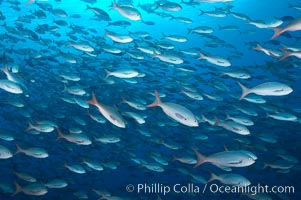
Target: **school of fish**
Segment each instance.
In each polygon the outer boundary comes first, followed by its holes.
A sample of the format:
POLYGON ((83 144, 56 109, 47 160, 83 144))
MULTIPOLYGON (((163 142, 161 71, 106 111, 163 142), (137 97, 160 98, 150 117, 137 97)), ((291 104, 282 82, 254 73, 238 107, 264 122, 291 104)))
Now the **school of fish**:
MULTIPOLYGON (((192 182, 201 185, 216 183, 233 186, 246 186, 259 183, 271 184, 279 179, 284 184, 294 183, 297 189, 301 184, 297 182, 301 172, 300 158, 301 116, 301 44, 301 2, 285 0, 280 3, 290 14, 279 11, 277 16, 269 14, 269 7, 264 3, 233 0, 156 0, 141 1, 122 0, 118 1, 84 0, 2 0, 0 4, 0 92, 1 96, 0 159, 0 199, 102 199, 114 200, 131 199, 206 199, 206 193, 199 197, 192 194, 163 196, 159 194, 140 194, 129 196, 124 187, 129 183, 149 183, 181 181, 192 182), (265 12, 258 16, 244 8, 245 4, 265 12)), ((260 194, 256 196, 246 194, 241 198, 252 199, 298 199, 298 197, 281 194, 260 194)), ((212 199, 222 199, 217 195, 211 195, 212 199)))

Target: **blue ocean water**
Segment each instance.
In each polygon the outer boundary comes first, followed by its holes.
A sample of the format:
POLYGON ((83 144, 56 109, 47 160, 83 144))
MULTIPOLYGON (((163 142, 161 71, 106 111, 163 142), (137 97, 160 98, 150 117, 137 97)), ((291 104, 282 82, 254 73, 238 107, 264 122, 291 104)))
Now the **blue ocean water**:
POLYGON ((0 199, 164 199, 300 199, 300 137, 301 127, 300 86, 301 55, 300 36, 301 24, 300 19, 301 5, 300 1, 240 0, 214 2, 197 0, 171 1, 159 1, 147 0, 114 2, 103 0, 40 0, 33 1, 13 0, 1 0, 0 5, 1 67, 0 78, 0 169, 0 199), (249 88, 244 97, 239 83, 249 88), (284 31, 272 39, 276 27, 284 31), (245 190, 237 192, 238 185, 243 185, 245 190), (155 101, 155 89, 161 98, 155 101), (49 184, 56 179, 61 180, 56 184, 49 184), (204 157, 197 157, 196 152, 200 152, 204 157), (92 100, 93 93, 98 101, 92 100), (220 153, 220 158, 213 157, 220 153))

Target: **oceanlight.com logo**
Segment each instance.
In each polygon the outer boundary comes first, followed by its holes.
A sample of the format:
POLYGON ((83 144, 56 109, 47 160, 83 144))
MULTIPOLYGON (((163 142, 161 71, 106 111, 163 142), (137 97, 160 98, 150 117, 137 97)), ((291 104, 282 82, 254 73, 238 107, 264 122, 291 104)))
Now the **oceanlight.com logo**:
MULTIPOLYGON (((219 193, 224 194, 222 193, 231 194, 241 194, 256 195, 261 193, 268 194, 272 193, 275 194, 294 194, 295 190, 294 186, 273 186, 257 184, 257 185, 234 186, 226 186, 214 184, 210 184, 209 187, 210 194, 211 193, 219 193)), ((206 183, 205 188, 207 188, 207 184, 206 183)), ((203 190, 206 191, 206 189, 203 190)))
POLYGON ((126 191, 131 193, 144 194, 160 194, 165 196, 170 193, 183 194, 202 194, 209 193, 232 194, 241 194, 250 195, 254 196, 258 194, 294 194, 295 190, 294 186, 275 186, 263 185, 259 184, 255 185, 235 186, 212 184, 199 185, 194 183, 180 184, 169 185, 165 184, 157 183, 145 183, 141 184, 136 184, 138 185, 128 184, 126 187, 126 191))

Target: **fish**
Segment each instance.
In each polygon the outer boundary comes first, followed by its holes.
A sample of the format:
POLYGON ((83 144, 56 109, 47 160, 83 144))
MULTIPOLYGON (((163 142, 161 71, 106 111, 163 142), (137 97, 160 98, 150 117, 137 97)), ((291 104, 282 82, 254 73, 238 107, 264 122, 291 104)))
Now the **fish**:
POLYGON ((185 164, 196 164, 197 162, 197 160, 195 158, 186 156, 184 157, 176 157, 174 154, 173 156, 173 161, 178 161, 185 164))
POLYGON ((18 193, 22 192, 27 195, 36 196, 42 196, 49 192, 48 191, 46 187, 43 184, 35 183, 23 186, 20 186, 16 181, 15 183, 16 189, 12 196, 16 196, 18 193))
POLYGON ((237 186, 241 186, 245 187, 251 184, 251 183, 248 179, 241 175, 237 174, 225 174, 217 175, 213 173, 211 173, 211 176, 208 182, 213 182, 211 181, 217 180, 224 184, 229 185, 237 186))
POLYGON ((198 122, 195 116, 191 111, 184 107, 178 104, 167 102, 162 102, 158 92, 155 89, 155 101, 151 104, 147 105, 148 108, 157 107, 161 107, 164 113, 173 119, 184 125, 192 127, 199 127, 198 122))
POLYGON ((168 1, 161 1, 163 2, 157 1, 156 3, 156 7, 159 8, 160 8, 166 11, 178 12, 178 11, 182 10, 182 6, 179 4, 174 2, 168 1))
MULTIPOLYGON (((29 1, 30 5, 24 6, 28 0, 7 0, 1 1, 0 22, 0 108, 1 112, 0 145, 0 199, 87 199, 95 197, 102 199, 120 200, 131 199, 198 199, 197 188, 192 186, 218 185, 236 189, 256 183, 270 184, 273 176, 273 185, 294 184, 296 188, 301 173, 299 147, 301 117, 300 98, 301 40, 299 21, 301 4, 295 0, 275 2, 271 0, 246 2, 230 0, 160 0, 152 1, 114 0, 109 1, 93 0, 66 1, 60 0, 41 0, 29 1), (137 196, 121 191, 128 184, 128 180, 133 180, 134 192, 158 193, 149 197, 145 194, 137 196), (175 183, 189 183, 175 186, 184 196, 171 192, 175 183), (159 189, 170 187, 170 195, 161 195, 159 189), (272 40, 272 36, 280 29, 286 29, 272 40), (158 185, 158 175, 162 175, 158 185), (21 184, 15 187, 14 182, 21 184)), ((241 199, 294 199, 300 196, 289 196, 286 191, 281 194, 247 194, 241 199)), ((206 191, 201 197, 212 199, 236 199, 238 194, 221 194, 211 195, 206 191)))
POLYGON ((239 82, 238 83, 242 90, 242 94, 239 100, 241 100, 251 93, 264 96, 282 96, 290 94, 293 90, 291 87, 285 84, 277 82, 269 82, 263 83, 254 87, 250 89, 246 87, 239 82))
POLYGON ((142 166, 149 170, 156 172, 163 172, 165 171, 163 167, 161 167, 163 166, 157 163, 152 162, 150 163, 144 162, 143 161, 142 166))
POLYGON ((274 32, 274 34, 271 38, 271 39, 275 39, 276 38, 282 34, 287 31, 296 31, 301 30, 301 17, 297 17, 299 18, 296 18, 283 27, 280 28, 280 27, 273 28, 274 32))
POLYGON ((105 70, 107 74, 105 78, 107 78, 111 76, 113 76, 117 78, 133 78, 138 76, 139 74, 139 72, 133 69, 123 69, 117 70, 112 72, 106 69, 105 70))
POLYGON ((226 119, 227 120, 231 120, 240 124, 247 126, 253 126, 254 124, 254 122, 250 119, 244 116, 230 116, 228 113, 226 119))
POLYGON ((110 21, 111 19, 108 13, 105 11, 99 8, 88 6, 90 5, 86 5, 86 10, 90 10, 93 11, 94 14, 100 18, 106 21, 110 21))
POLYGON ((23 92, 23 90, 20 85, 12 81, 4 79, 1 79, 0 82, 0 88, 6 91, 7 92, 15 94, 22 94, 23 92))
POLYGON ((257 45, 255 48, 252 48, 255 50, 264 52, 266 55, 273 57, 278 58, 282 57, 282 53, 278 51, 273 50, 265 48, 258 44, 257 45))
POLYGON ((65 161, 64 166, 64 167, 68 169, 69 171, 79 174, 85 174, 86 172, 86 170, 80 165, 68 165, 65 161))
POLYGON ((69 142, 74 143, 80 145, 88 145, 92 144, 91 140, 84 134, 70 134, 66 135, 68 134, 63 134, 61 130, 58 128, 56 128, 56 130, 58 133, 58 135, 57 140, 58 140, 63 138, 69 142))
POLYGON ((139 124, 144 124, 146 122, 143 116, 140 115, 136 113, 132 112, 123 112, 122 115, 133 119, 139 124))
POLYGON ((31 175, 23 172, 18 172, 14 171, 13 173, 19 178, 25 181, 33 183, 38 181, 37 180, 37 179, 31 175))
POLYGON ((68 184, 65 180, 61 179, 52 179, 54 180, 49 181, 46 183, 44 185, 49 188, 54 188, 56 189, 60 188, 64 188, 68 186, 68 184))
POLYGON ((118 5, 116 2, 116 0, 114 0, 112 9, 117 10, 122 16, 126 18, 134 21, 138 21, 141 20, 141 15, 139 11, 135 8, 130 6, 124 5, 118 5))
POLYGON ((253 25, 257 27, 258 28, 275 28, 281 25, 284 22, 280 19, 276 19, 264 20, 259 20, 253 21, 250 19, 249 18, 248 23, 253 25))
POLYGON ((120 43, 129 43, 133 41, 134 40, 131 36, 117 33, 111 31, 105 30, 105 35, 110 38, 115 42, 120 43))
POLYGON ((55 126, 52 125, 54 124, 42 123, 41 123, 34 125, 29 122, 29 126, 26 130, 26 131, 35 130, 39 132, 48 133, 52 132, 54 130, 55 126))
POLYGON ((95 49, 91 46, 87 44, 83 43, 77 43, 69 42, 68 46, 66 47, 72 47, 78 50, 85 52, 93 52, 94 50, 95 49))
POLYGON ((153 50, 153 54, 155 58, 159 58, 162 61, 167 63, 174 64, 178 65, 183 63, 185 61, 182 58, 176 55, 168 53, 157 53, 154 51, 153 50))
POLYGON ((199 51, 200 57, 199 56, 198 60, 203 60, 203 59, 212 64, 224 67, 228 67, 232 65, 231 64, 228 60, 218 57, 212 56, 208 56, 200 52, 199 51))
POLYGON ((83 162, 81 163, 85 164, 90 168, 97 171, 103 171, 104 169, 101 164, 95 161, 91 161, 89 160, 83 159, 83 162))
POLYGON ((45 149, 41 148, 34 147, 26 149, 22 149, 18 144, 16 144, 17 150, 15 154, 15 155, 20 153, 24 153, 25 155, 30 156, 36 158, 47 158, 49 155, 46 151, 45 149))
POLYGON ((188 41, 187 38, 180 35, 163 35, 163 38, 161 39, 165 39, 177 42, 182 42, 180 43, 184 42, 187 42, 188 41))
POLYGON ((122 103, 124 103, 135 109, 140 110, 145 110, 146 108, 143 104, 139 103, 140 102, 126 100, 123 96, 122 98, 122 103))
POLYGON ((105 104, 100 104, 97 100, 95 95, 93 91, 92 93, 92 100, 88 101, 87 102, 87 103, 97 107, 100 113, 110 122, 114 125, 120 128, 124 128, 126 127, 125 122, 121 115, 113 108, 109 106, 103 105, 105 104))
POLYGON ((15 139, 13 135, 7 132, 1 131, 0 132, 0 139, 7 141, 14 141, 15 139))
POLYGON ((195 166, 193 167, 195 168, 207 162, 212 164, 220 168, 227 167, 245 167, 254 164, 256 159, 248 154, 246 151, 226 151, 215 153, 206 157, 199 152, 195 149, 193 149, 193 150, 197 156, 197 162, 195 166))
POLYGON ((287 51, 286 49, 282 49, 283 53, 284 53, 282 57, 281 56, 279 60, 281 60, 281 61, 286 59, 287 58, 291 56, 294 56, 300 59, 301 59, 301 50, 299 51, 287 51))
POLYGON ((219 76, 225 76, 225 75, 233 78, 242 79, 247 79, 251 78, 251 75, 249 73, 242 71, 231 71, 229 72, 221 72, 223 73, 219 76))
POLYGON ((2 145, 0 145, 0 159, 8 159, 12 157, 13 157, 13 155, 10 150, 6 147, 2 145))
POLYGON ((241 124, 234 121, 225 121, 221 122, 216 116, 215 121, 216 119, 214 126, 219 126, 224 128, 225 129, 238 134, 243 135, 248 135, 250 134, 250 130, 249 132, 248 128, 241 124))
POLYGON ((268 117, 278 120, 287 121, 291 121, 296 122, 298 118, 294 114, 286 112, 280 112, 278 113, 268 113, 267 116, 268 117))
POLYGON ((211 27, 205 26, 198 26, 194 28, 188 28, 188 33, 192 33, 203 34, 209 34, 213 32, 214 31, 211 27))
POLYGON ((112 135, 103 135, 105 136, 97 137, 94 136, 94 140, 100 142, 104 144, 117 143, 121 141, 121 140, 118 136, 112 135))

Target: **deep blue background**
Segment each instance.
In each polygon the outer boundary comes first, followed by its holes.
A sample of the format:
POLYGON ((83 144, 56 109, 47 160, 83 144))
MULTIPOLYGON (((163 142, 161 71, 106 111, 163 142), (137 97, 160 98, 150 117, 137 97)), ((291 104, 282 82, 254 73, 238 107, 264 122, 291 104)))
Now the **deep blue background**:
MULTIPOLYGON (((183 9, 176 13, 164 11, 175 16, 187 17, 193 20, 193 24, 184 24, 174 20, 147 13, 136 5, 140 4, 153 3, 154 1, 134 1, 134 6, 138 8, 144 21, 151 21, 156 24, 151 26, 138 22, 131 21, 131 26, 124 28, 107 26, 108 22, 92 20, 94 15, 91 10, 86 10, 87 3, 77 0, 72 1, 63 0, 59 2, 48 0, 53 7, 65 10, 68 14, 68 18, 59 18, 46 11, 47 19, 39 19, 33 15, 34 11, 40 9, 36 4, 24 6, 25 1, 9 1, 5 0, 0 3, 2 15, 6 18, 1 20, 0 33, 0 55, 6 52, 6 59, 1 59, 1 66, 16 64, 20 66, 19 77, 23 79, 28 89, 27 96, 10 94, 1 90, 0 124, 2 132, 10 132, 16 139, 12 142, 0 141, 0 144, 15 152, 15 143, 25 148, 34 147, 44 147, 50 155, 47 159, 36 159, 20 154, 6 160, 0 160, 0 183, 10 184, 13 189, 15 180, 22 185, 28 184, 14 176, 13 171, 26 172, 37 178, 39 183, 44 183, 55 178, 61 178, 67 181, 69 186, 63 189, 52 189, 40 199, 76 199, 73 193, 80 191, 85 191, 92 200, 98 198, 90 189, 102 189, 110 191, 111 195, 134 199, 157 199, 156 195, 139 195, 135 192, 130 194, 125 191, 126 184, 150 183, 160 183, 172 186, 177 183, 187 184, 192 182, 191 176, 182 174, 177 170, 184 168, 192 174, 201 175, 206 179, 210 177, 208 169, 218 173, 225 173, 212 165, 207 164, 195 169, 191 166, 172 161, 172 155, 194 155, 190 148, 195 147, 206 155, 222 151, 226 145, 229 149, 246 149, 256 154, 258 158, 257 162, 249 167, 232 170, 246 177, 255 185, 294 185, 296 195, 270 195, 274 199, 300 199, 300 163, 296 164, 289 173, 282 174, 273 169, 262 169, 265 162, 270 163, 278 159, 277 154, 284 152, 300 159, 300 120, 296 122, 279 121, 266 117, 266 113, 259 105, 237 100, 241 93, 236 79, 219 76, 221 72, 242 69, 251 74, 252 78, 241 81, 247 86, 252 87, 263 82, 276 81, 290 85, 294 91, 290 95, 281 97, 264 97, 267 101, 266 106, 271 106, 283 111, 290 112, 301 118, 300 99, 300 60, 292 58, 282 61, 253 50, 249 43, 255 42, 272 49, 282 48, 281 43, 291 46, 300 46, 300 32, 290 32, 290 37, 281 36, 276 39, 279 43, 269 41, 274 31, 267 29, 259 29, 229 15, 224 18, 216 18, 200 14, 200 9, 209 11, 217 7, 226 7, 228 4, 218 3, 214 4, 202 3, 194 7, 181 4, 183 9), (144 61, 135 60, 126 55, 112 55, 102 51, 101 46, 105 43, 115 45, 123 50, 134 48, 133 44, 113 44, 111 40, 103 36, 105 29, 125 34, 129 31, 147 31, 152 38, 148 41, 154 44, 162 39, 162 35, 179 34, 187 37, 189 41, 183 44, 170 42, 176 46, 176 51, 194 48, 212 55, 230 59, 232 66, 227 69, 209 64, 192 56, 184 56, 185 64, 180 65, 194 67, 196 72, 184 74, 173 66, 168 65, 146 54, 144 61), (177 103, 186 107, 199 117, 203 114, 210 117, 217 116, 223 119, 226 113, 238 113, 236 106, 256 111, 260 115, 251 118, 256 124, 250 128, 251 136, 241 136, 202 122, 198 128, 191 128, 176 124, 158 108, 136 111, 124 104, 120 104, 122 95, 128 99, 139 99, 148 103, 152 103, 154 89, 167 95, 162 101, 177 103), (130 110, 147 116, 146 124, 140 125, 126 117, 127 129, 116 128, 108 122, 104 124, 98 124, 88 117, 86 110, 76 105, 63 102, 60 97, 69 96, 63 92, 64 86, 57 76, 67 70, 81 75, 81 80, 78 84, 84 86, 88 94, 84 99, 90 99, 89 94, 93 90, 101 103, 112 106, 116 105, 121 112, 130 110), (121 142, 114 144, 102 144, 94 141, 90 146, 78 146, 63 140, 56 141, 57 133, 53 132, 48 134, 32 135, 25 132, 29 121, 50 120, 55 122, 66 132, 69 127, 79 127, 92 139, 94 135, 115 134, 120 136, 121 142), (72 25, 82 26, 89 34, 76 33, 77 42, 86 41, 96 49, 97 58, 90 57, 77 50, 68 47, 70 27, 59 27, 59 37, 50 33, 38 34, 39 40, 28 39, 20 32, 9 31, 7 27, 16 28, 18 24, 34 32, 38 24, 46 24, 55 25, 52 19, 61 19, 72 25), (69 164, 80 164, 83 157, 102 162, 116 162, 118 167, 114 170, 106 168, 100 172, 91 170, 84 174, 75 174, 62 167, 65 161, 69 164), (142 78, 137 78, 138 84, 132 84, 116 79, 113 85, 104 84, 105 68, 113 70, 121 68, 134 68, 147 75, 142 78), (220 45, 214 49, 204 45, 210 39, 196 34, 187 34, 187 29, 198 26, 208 26, 214 29, 213 35, 234 46, 234 48, 220 45), (164 166, 165 172, 159 173, 150 171, 132 161, 133 156, 151 162, 156 162, 149 156, 153 153, 158 153, 169 161, 169 166, 164 166), (192 100, 180 93, 182 83, 207 94, 216 95, 223 98, 223 102, 217 102, 204 97, 203 101, 192 100), (60 57, 60 50, 83 58, 76 64, 69 64, 60 57), (260 134, 271 135, 277 139, 277 143, 271 144, 258 139, 260 134), (171 150, 153 141, 160 140, 179 146, 180 150, 171 150), (12 99, 20 100, 25 103, 25 108, 17 108, 6 103, 12 99), (236 25, 239 29, 234 31, 218 30, 218 26, 236 25), (86 121, 86 127, 76 124, 72 117, 80 117, 86 121), (17 20, 23 16, 34 16, 28 23, 17 20), (223 91, 215 88, 220 84, 227 86, 230 91, 223 91), (138 132, 139 129, 151 133, 151 137, 145 137, 138 132), (208 135, 208 140, 195 139, 200 134, 208 135), (248 145, 239 145, 237 139, 250 141, 248 145), (29 118, 23 116, 24 111, 31 114, 29 118), (81 18, 70 17, 77 13, 81 18), (43 56, 39 59, 33 58, 39 54, 43 56), (20 2, 18 6, 13 6, 13 2, 20 2), (231 58, 239 53, 239 57, 231 58), (63 114, 64 118, 56 117, 63 114), (45 39, 50 39, 48 44, 45 39)), ((246 0, 236 0, 228 5, 233 6, 232 11, 244 14, 253 20, 266 20, 286 16, 299 17, 301 11, 290 7, 289 3, 301 6, 300 1, 246 0)), ((246 199, 239 195, 213 195, 208 192, 199 196, 169 194, 161 199, 246 199)), ((110 10, 111 1, 100 1, 90 6, 104 9, 110 16, 112 21, 127 20, 114 10, 110 10)), ((36 199, 19 193, 14 199, 36 199)), ((9 194, 0 193, 0 199, 13 199, 9 194)), ((148 44, 136 38, 137 46, 147 46, 148 44)), ((99 113, 95 107, 90 107, 91 113, 99 113)), ((2 72, 1 79, 7 78, 2 72)), ((198 183, 201 189, 203 184, 198 183)))

